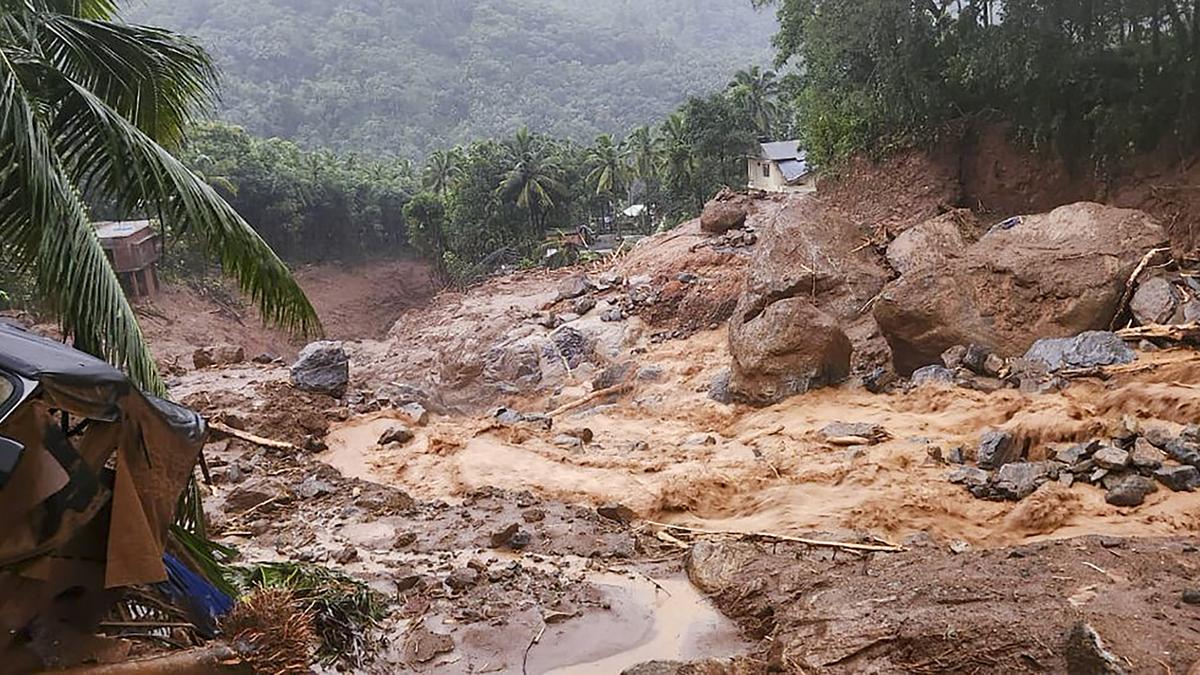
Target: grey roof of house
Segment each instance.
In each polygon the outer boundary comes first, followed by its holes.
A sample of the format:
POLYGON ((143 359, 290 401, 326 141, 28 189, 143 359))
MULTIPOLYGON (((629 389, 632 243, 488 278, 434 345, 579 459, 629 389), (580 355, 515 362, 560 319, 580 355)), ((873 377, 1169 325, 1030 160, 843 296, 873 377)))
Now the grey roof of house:
POLYGON ((785 160, 801 160, 805 159, 805 154, 799 147, 799 141, 788 141, 765 143, 761 143, 762 154, 763 158, 778 162, 785 160))
POLYGON ((811 169, 804 159, 791 159, 776 162, 788 183, 792 183, 810 173, 811 169))
POLYGON ((128 221, 106 222, 95 223, 95 227, 99 238, 103 240, 119 239, 131 236, 152 227, 151 221, 147 220, 142 220, 138 221, 128 221))

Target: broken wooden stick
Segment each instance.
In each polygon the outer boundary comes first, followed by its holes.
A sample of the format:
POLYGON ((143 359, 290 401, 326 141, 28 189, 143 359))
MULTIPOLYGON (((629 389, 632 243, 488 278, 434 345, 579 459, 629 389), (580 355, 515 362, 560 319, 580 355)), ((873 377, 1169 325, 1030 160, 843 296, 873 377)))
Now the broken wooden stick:
POLYGON ((769 539, 802 544, 815 547, 834 548, 856 551, 875 552, 903 552, 904 548, 896 544, 888 543, 881 545, 864 544, 810 539, 762 532, 744 532, 707 530, 652 521, 644 521, 647 525, 696 534, 711 536, 728 536, 769 539))
POLYGON ((1117 335, 1128 341, 1134 341, 1146 339, 1160 339, 1178 342, 1200 342, 1200 322, 1192 322, 1186 324, 1170 325, 1154 324, 1128 328, 1117 331, 1117 335))
POLYGON ((1125 289, 1109 327, 1113 331, 1116 327, 1117 322, 1124 313, 1132 298, 1139 278, 1155 257, 1162 253, 1170 253, 1170 248, 1155 248, 1148 252, 1139 263, 1126 283, 1125 289))
POLYGON ((549 417, 556 417, 581 407, 599 399, 612 395, 617 395, 627 393, 634 385, 626 383, 592 392, 588 395, 559 407, 545 414, 549 417))
POLYGON ((222 435, 237 438, 259 446, 273 449, 299 451, 300 449, 292 443, 270 439, 255 435, 229 426, 223 423, 217 422, 209 422, 208 426, 212 430, 222 435))

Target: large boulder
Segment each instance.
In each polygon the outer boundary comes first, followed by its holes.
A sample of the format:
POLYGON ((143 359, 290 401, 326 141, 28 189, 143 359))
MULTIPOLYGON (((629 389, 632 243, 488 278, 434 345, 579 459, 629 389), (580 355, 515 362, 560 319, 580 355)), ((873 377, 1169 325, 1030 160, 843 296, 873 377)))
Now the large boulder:
POLYGON ((809 390, 844 380, 850 373, 852 348, 850 340, 834 318, 823 312, 803 297, 780 300, 760 309, 744 298, 730 322, 730 343, 733 365, 729 389, 734 399, 757 405, 767 405, 809 390))
POLYGON ((730 230, 740 228, 746 221, 749 214, 748 204, 746 199, 726 189, 705 206, 702 212, 700 222, 702 231, 709 234, 723 234, 730 230))
POLYGON ((730 347, 734 360, 729 392, 734 398, 763 404, 847 377, 852 365, 866 370, 888 360, 887 348, 869 311, 865 310, 890 277, 878 253, 864 243, 871 233, 814 196, 790 197, 773 218, 758 227, 761 236, 748 269, 746 287, 730 321, 730 347))
POLYGON ((896 272, 902 274, 924 266, 940 264, 947 258, 963 250, 978 239, 980 232, 980 224, 972 212, 966 209, 957 209, 919 224, 898 235, 887 248, 886 257, 889 264, 896 272))
POLYGON ((349 358, 340 342, 321 341, 309 344, 301 352, 297 360, 291 367, 291 380, 294 386, 302 390, 339 397, 345 394, 349 381, 349 358))
POLYGON ((1166 235, 1156 220, 1142 212, 1083 202, 1062 207, 1047 214, 1020 217, 1004 221, 960 253, 915 267, 887 286, 874 307, 874 317, 892 349, 897 370, 906 373, 938 361, 941 354, 953 345, 978 344, 1006 357, 1022 355, 1038 338, 1070 336, 1107 327, 1117 312, 1128 279, 1147 251, 1165 244, 1166 235))

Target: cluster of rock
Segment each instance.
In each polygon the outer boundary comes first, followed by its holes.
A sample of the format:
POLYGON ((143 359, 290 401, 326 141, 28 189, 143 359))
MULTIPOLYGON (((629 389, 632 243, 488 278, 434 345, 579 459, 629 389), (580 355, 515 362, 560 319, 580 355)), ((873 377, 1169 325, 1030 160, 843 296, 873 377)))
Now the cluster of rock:
POLYGON ((1146 497, 1157 490, 1160 484, 1173 491, 1193 491, 1200 486, 1200 426, 1190 426, 1177 437, 1160 428, 1149 429, 1140 434, 1128 423, 1118 438, 1077 444, 1055 450, 1043 461, 1028 461, 1029 448, 1011 433, 1003 431, 991 431, 984 434, 975 452, 974 465, 969 465, 962 449, 953 450, 948 460, 961 465, 946 476, 951 482, 962 485, 979 499, 1019 501, 1029 496, 1045 483, 1056 481, 1067 487, 1080 483, 1098 486, 1107 491, 1106 501, 1115 506, 1132 507, 1141 505, 1146 497))
MULTIPOLYGON (((760 231, 746 288, 730 322, 730 348, 733 360, 729 382, 730 399, 755 404, 769 404, 809 389, 841 381, 855 371, 872 375, 883 387, 893 371, 905 377, 933 363, 957 345, 971 345, 994 359, 969 369, 973 375, 1000 380, 999 362, 1040 355, 1030 350, 1040 338, 1064 338, 1106 330, 1124 308, 1128 281, 1149 251, 1165 246, 1167 237, 1159 223, 1145 213, 1090 203, 1071 204, 1044 214, 1012 218, 986 229, 969 210, 954 210, 909 228, 881 248, 873 233, 814 196, 790 198, 760 231)), ((1139 306, 1151 304, 1147 296, 1156 288, 1174 317, 1190 311, 1183 289, 1193 281, 1183 277, 1155 277, 1143 285, 1139 306)), ((732 223, 733 201, 714 202, 710 222, 732 223)), ((938 369, 922 371, 918 379, 955 379, 938 369)))
MULTIPOLYGON (((911 383, 916 386, 934 383, 943 383, 986 392, 1007 388, 1018 388, 1024 391, 1044 391, 1062 386, 1062 373, 1090 371, 1100 367, 1132 363, 1138 356, 1119 335, 1104 331, 1090 331, 1070 338, 1050 338, 1036 341, 1021 358, 1005 359, 987 347, 975 344, 954 346, 942 354, 940 363, 919 368, 912 374, 911 383)), ((880 374, 866 380, 869 388, 884 390, 888 384, 880 374)))
POLYGON ((537 315, 535 319, 541 326, 552 329, 576 321, 598 309, 601 322, 620 322, 635 314, 638 309, 653 303, 658 295, 649 275, 634 276, 627 279, 614 272, 605 272, 594 279, 585 273, 573 275, 560 283, 555 303, 569 307, 570 311, 561 313, 551 312, 537 315), (624 291, 614 297, 609 291, 624 291), (597 298, 601 294, 609 294, 604 299, 597 298))

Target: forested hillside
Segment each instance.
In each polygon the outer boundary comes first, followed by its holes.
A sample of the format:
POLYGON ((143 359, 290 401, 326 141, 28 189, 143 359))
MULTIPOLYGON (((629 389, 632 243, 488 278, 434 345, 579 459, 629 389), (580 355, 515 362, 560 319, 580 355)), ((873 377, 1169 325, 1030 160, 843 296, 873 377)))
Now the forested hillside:
POLYGON ((736 70, 771 60, 770 38, 777 28, 772 12, 755 12, 747 0, 463 0, 187 0, 144 0, 125 11, 129 20, 167 27, 197 36, 216 58, 223 71, 222 117, 260 135, 290 138, 306 146, 411 156, 485 137, 506 136, 522 126, 560 137, 589 141, 601 132, 622 133, 637 125, 657 121, 691 95, 722 89, 736 70))

